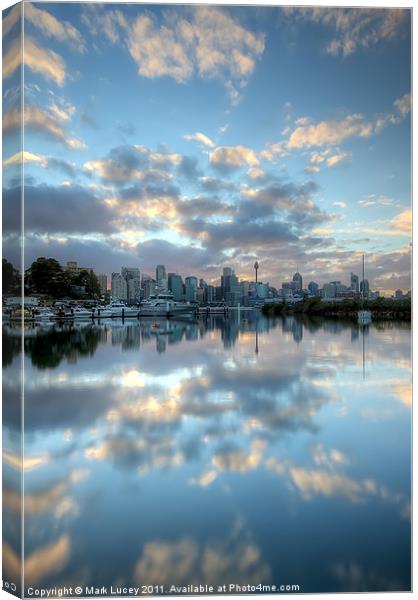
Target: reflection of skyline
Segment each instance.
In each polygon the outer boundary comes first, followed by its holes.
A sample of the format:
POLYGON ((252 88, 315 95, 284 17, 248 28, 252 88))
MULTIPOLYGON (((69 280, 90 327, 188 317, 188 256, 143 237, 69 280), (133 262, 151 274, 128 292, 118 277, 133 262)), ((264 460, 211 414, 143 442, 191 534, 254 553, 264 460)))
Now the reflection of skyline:
MULTIPOLYGON (((394 464, 393 445, 388 445, 387 426, 399 442, 396 464, 407 464, 409 404, 405 401, 410 370, 409 329, 371 325, 368 335, 368 358, 374 366, 366 383, 362 383, 361 339, 353 335, 353 325, 305 319, 266 320, 255 314, 226 322, 223 316, 189 322, 161 322, 158 333, 151 326, 154 321, 65 328, 61 331, 32 330, 25 346, 26 381, 25 420, 26 442, 26 537, 27 559, 58 544, 63 558, 38 577, 41 585, 81 578, 93 586, 102 575, 109 585, 119 577, 133 584, 144 569, 155 574, 162 568, 161 555, 167 558, 163 579, 177 573, 175 584, 195 576, 254 580, 261 572, 267 581, 280 571, 299 579, 295 563, 270 544, 272 535, 294 540, 313 569, 304 574, 306 589, 315 590, 314 570, 321 572, 322 583, 330 591, 344 588, 332 565, 356 561, 370 590, 380 578, 368 577, 367 561, 373 544, 380 543, 378 522, 385 514, 386 533, 399 550, 396 564, 383 563, 389 585, 409 580, 404 561, 409 513, 409 483, 391 469, 382 470, 381 464, 394 464), (324 550, 317 556, 306 542, 303 523, 314 521, 322 525, 331 513, 339 533, 331 543, 333 556, 339 552, 339 562, 324 550), (358 528, 355 544, 343 544, 347 522, 358 528), (108 546, 109 527, 116 539, 108 546), (371 529, 358 526, 369 518, 371 529), (240 514, 239 534, 233 524, 240 514), (223 564, 211 571, 208 564, 223 564), (259 355, 254 351, 259 336, 259 355)), ((16 356, 12 352, 3 375, 6 388, 15 389, 16 356)), ((9 512, 18 501, 17 491, 11 482, 6 488, 9 512)), ((10 456, 8 469, 11 474, 16 461, 10 456)), ((9 408, 5 416, 16 416, 9 408)), ((384 568, 373 562, 373 570, 384 568)))

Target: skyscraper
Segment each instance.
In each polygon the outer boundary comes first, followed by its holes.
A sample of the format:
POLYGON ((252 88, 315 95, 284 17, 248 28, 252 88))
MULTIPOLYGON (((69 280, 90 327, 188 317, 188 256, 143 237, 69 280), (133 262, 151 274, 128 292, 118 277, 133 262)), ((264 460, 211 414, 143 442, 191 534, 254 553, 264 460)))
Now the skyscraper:
POLYGON ((297 271, 294 275, 292 280, 294 285, 292 289, 296 292, 302 291, 303 287, 303 280, 302 275, 298 272, 297 271))
POLYGON ((100 286, 101 292, 102 294, 106 294, 107 292, 107 275, 105 274, 98 274, 97 276, 98 282, 100 286))
POLYGON ((125 278, 119 273, 112 273, 111 280, 111 294, 113 299, 118 300, 127 300, 128 296, 127 289, 127 282, 125 278))
POLYGON ((351 272, 350 281, 350 286, 351 290, 357 293, 359 292, 359 276, 351 272))
POLYGON ((308 285, 308 289, 310 293, 314 296, 318 296, 319 294, 319 286, 317 282, 311 281, 308 285))
POLYGON ((186 277, 185 282, 185 295, 186 301, 191 302, 196 302, 197 300, 197 292, 198 282, 197 277, 193 276, 189 276, 191 277, 186 277))
POLYGON ((156 270, 156 278, 157 284, 160 288, 161 289, 167 289, 167 279, 166 270, 164 265, 157 265, 156 270))
POLYGON ((172 293, 175 301, 182 301, 184 298, 184 286, 182 278, 180 275, 173 273, 168 273, 168 288, 172 293))

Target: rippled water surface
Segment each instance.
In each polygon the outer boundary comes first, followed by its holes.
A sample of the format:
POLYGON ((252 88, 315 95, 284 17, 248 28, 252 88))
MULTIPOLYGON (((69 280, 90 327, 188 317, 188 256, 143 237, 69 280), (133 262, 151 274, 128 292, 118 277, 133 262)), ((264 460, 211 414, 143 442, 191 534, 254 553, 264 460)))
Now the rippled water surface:
MULTIPOLYGON (((408 324, 373 324, 363 331, 355 325, 335 321, 265 320, 260 314, 240 312, 227 319, 219 315, 194 322, 161 322, 157 329, 150 321, 27 328, 24 349, 25 385, 25 548, 27 586, 154 584, 166 586, 186 584, 298 584, 302 592, 410 589, 410 328, 408 324)), ((14 438, 18 425, 19 329, 4 328, 5 456, 6 570, 16 557, 18 500, 14 438)))

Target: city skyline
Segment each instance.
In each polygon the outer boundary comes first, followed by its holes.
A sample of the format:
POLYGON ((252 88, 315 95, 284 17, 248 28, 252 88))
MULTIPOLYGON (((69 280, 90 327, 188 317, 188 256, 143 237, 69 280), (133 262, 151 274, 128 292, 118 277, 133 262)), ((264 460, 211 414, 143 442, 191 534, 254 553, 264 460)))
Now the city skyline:
MULTIPOLYGON (((39 256, 54 256, 62 263, 72 259, 81 264, 96 264, 97 273, 116 273, 121 265, 134 265, 146 274, 162 263, 168 272, 194 273, 213 284, 224 267, 234 263, 238 277, 253 280, 255 260, 260 261, 260 278, 278 287, 297 266, 307 281, 349 280, 349 272, 360 273, 361 254, 367 254, 367 274, 375 289, 386 295, 411 287, 410 52, 410 11, 406 9, 302 8, 211 6, 69 4, 62 2, 25 4, 25 45, 28 50, 25 67, 25 269, 39 256)), ((4 256, 18 266, 17 224, 7 217, 19 195, 17 183, 21 159, 12 145, 16 127, 16 91, 20 78, 15 41, 19 28, 17 8, 10 8, 4 20, 4 76, 10 89, 4 99, 4 203, 5 219, 4 256)))

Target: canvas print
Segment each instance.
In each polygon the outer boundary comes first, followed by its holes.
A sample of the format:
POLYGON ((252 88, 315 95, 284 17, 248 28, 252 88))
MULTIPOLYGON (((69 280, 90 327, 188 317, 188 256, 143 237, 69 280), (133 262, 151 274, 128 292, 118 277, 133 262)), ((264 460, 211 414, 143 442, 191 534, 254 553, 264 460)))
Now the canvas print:
POLYGON ((289 594, 410 591, 411 580, 411 8, 66 2, 18 2, 3 11, 3 591, 26 598, 289 594))

